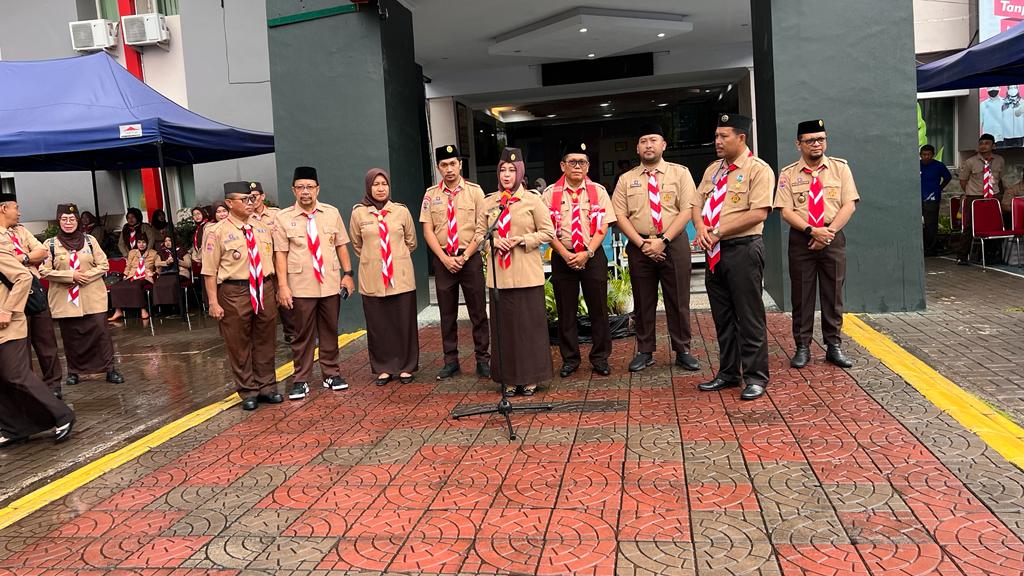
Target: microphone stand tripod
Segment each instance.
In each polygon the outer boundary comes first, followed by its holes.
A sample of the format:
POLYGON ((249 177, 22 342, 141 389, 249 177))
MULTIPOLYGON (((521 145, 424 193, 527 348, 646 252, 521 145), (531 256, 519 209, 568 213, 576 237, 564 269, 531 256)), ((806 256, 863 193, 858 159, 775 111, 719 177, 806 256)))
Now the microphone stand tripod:
MULTIPOLYGON (((484 236, 484 241, 490 243, 490 259, 488 266, 491 272, 494 287, 491 291, 494 307, 497 312, 491 320, 495 323, 497 362, 498 373, 504 379, 503 363, 500 297, 496 272, 498 251, 495 242, 495 237, 498 224, 505 212, 511 208, 507 205, 501 204, 497 219, 491 224, 484 236)), ((486 414, 500 414, 504 417, 508 430, 510 440, 515 440, 516 436, 510 416, 514 411, 531 410, 553 410, 553 405, 549 403, 542 403, 513 405, 502 391, 502 396, 497 406, 491 408, 485 407, 477 407, 460 410, 452 410, 451 417, 456 420, 465 417, 486 414)))

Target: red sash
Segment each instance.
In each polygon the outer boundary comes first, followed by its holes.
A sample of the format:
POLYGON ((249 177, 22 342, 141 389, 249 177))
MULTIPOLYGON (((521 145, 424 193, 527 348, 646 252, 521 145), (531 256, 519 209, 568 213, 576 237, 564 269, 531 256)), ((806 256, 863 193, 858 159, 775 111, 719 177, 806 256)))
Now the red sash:
MULTIPOLYGON (((603 224, 604 210, 599 206, 598 196, 595 184, 588 177, 584 177, 584 182, 590 206, 590 236, 594 236, 603 224)), ((556 236, 560 235, 561 212, 561 207, 562 197, 565 186, 565 176, 563 175, 554 185, 549 212, 555 231, 556 236)))

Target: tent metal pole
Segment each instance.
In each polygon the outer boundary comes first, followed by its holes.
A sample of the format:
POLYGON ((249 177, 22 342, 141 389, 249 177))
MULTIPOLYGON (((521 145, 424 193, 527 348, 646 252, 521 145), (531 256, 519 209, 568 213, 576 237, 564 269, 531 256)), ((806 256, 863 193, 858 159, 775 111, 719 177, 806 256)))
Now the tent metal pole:
MULTIPOLYGON (((169 191, 166 177, 165 162, 163 151, 163 141, 157 141, 156 143, 161 182, 163 190, 163 202, 170 232, 170 236, 172 240, 172 256, 174 267, 173 273, 180 284, 179 273, 180 267, 177 249, 178 248, 176 234, 175 224, 170 202, 169 191)), ((188 318, 185 305, 182 299, 183 290, 178 289, 176 292, 177 303, 182 316, 183 321, 188 322, 188 318)))
POLYGON ((99 209, 98 192, 97 187, 96 172, 94 168, 91 172, 91 177, 95 216, 98 220, 101 216, 99 209))

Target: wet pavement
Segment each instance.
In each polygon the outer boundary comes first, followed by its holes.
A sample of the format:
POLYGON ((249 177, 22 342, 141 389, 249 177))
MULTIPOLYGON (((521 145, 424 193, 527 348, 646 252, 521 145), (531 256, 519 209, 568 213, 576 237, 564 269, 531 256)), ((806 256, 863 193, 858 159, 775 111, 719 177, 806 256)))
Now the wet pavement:
MULTIPOLYGON (((449 419, 450 409, 496 403, 496 386, 468 375, 441 383, 431 379, 441 362, 439 332, 432 326, 420 331, 422 373, 412 385, 371 386, 363 339, 345 347, 344 374, 354 385, 344 393, 316 389, 310 398, 248 413, 230 409, 0 532, 0 574, 121 572, 127 574, 239 574, 832 574, 1024 574, 1024 475, 865 352, 848 343, 857 365, 847 372, 822 363, 820 347, 810 368, 790 370, 789 316, 769 315, 772 384, 765 399, 740 403, 737 389, 708 394, 695 391, 717 354, 710 315, 698 313, 694 349, 705 370, 696 374, 671 369, 663 322, 656 366, 633 376, 623 369, 633 354, 633 340, 615 342, 611 377, 592 377, 586 367, 568 379, 553 379, 532 402, 555 402, 555 411, 513 415, 519 439, 508 441, 500 418, 449 419)), ((128 356, 147 380, 169 382, 154 395, 133 380, 117 393, 101 382, 82 383, 69 397, 99 412, 67 448, 85 453, 113 417, 144 407, 186 411, 183 404, 221 399, 228 391, 213 329, 165 341, 162 356, 128 356), (207 350, 186 357, 186 344, 207 350), (159 394, 190 398, 164 402, 159 394)), ((35 443, 1 456, 5 475, 13 459, 50 458, 66 450, 35 443)), ((117 342, 122 354, 142 354, 162 337, 159 324, 155 340, 140 331, 117 342)), ((470 365, 471 345, 463 342, 464 363, 470 365)))

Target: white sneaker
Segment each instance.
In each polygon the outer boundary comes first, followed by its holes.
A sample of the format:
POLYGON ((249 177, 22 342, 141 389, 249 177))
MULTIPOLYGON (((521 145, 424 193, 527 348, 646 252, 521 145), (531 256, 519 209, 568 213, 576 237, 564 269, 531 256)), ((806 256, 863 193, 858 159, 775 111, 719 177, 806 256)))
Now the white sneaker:
POLYGON ((324 379, 323 384, 324 388, 329 388, 334 391, 338 391, 348 389, 349 385, 342 377, 338 376, 328 377, 329 378, 324 379))

